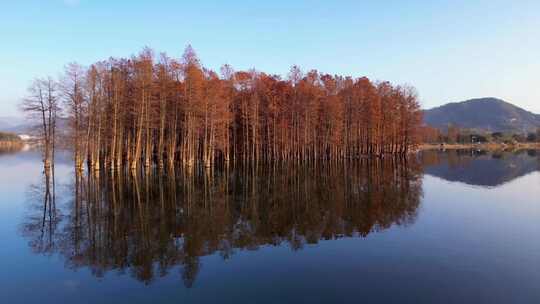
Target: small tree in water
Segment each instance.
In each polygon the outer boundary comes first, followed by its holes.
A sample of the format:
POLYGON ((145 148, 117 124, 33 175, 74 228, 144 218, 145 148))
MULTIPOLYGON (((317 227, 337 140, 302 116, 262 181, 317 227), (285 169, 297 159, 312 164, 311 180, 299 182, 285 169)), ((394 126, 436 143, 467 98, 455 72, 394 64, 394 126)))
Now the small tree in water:
POLYGON ((58 94, 57 83, 50 77, 45 78, 39 78, 34 80, 28 89, 28 96, 21 102, 21 109, 29 119, 35 123, 33 133, 35 133, 39 146, 42 150, 45 173, 49 172, 54 161, 54 156, 56 132, 56 123, 59 110, 58 101, 58 94))

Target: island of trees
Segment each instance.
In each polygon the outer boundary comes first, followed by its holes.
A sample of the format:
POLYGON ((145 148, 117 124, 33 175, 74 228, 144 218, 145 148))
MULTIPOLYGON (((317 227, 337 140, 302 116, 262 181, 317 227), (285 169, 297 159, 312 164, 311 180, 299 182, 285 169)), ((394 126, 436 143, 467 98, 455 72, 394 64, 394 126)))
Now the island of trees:
POLYGON ((296 66, 292 67, 286 79, 254 70, 234 71, 228 64, 222 67, 219 74, 202 66, 193 49, 189 45, 180 59, 173 59, 164 54, 156 56, 151 49, 145 48, 138 55, 127 58, 113 58, 93 64, 86 68, 74 63, 68 64, 60 79, 45 78, 34 81, 21 108, 39 121, 45 162, 50 164, 59 135, 73 150, 76 167, 81 168, 85 162, 92 168, 133 168, 154 166, 199 165, 210 167, 219 164, 285 161, 306 162, 354 159, 362 156, 405 155, 420 141, 421 112, 416 92, 412 87, 394 85, 388 82, 373 82, 366 78, 354 78, 322 74, 314 70, 304 73, 296 66), (58 134, 56 130, 59 118, 66 119, 69 131, 65 134, 58 134))

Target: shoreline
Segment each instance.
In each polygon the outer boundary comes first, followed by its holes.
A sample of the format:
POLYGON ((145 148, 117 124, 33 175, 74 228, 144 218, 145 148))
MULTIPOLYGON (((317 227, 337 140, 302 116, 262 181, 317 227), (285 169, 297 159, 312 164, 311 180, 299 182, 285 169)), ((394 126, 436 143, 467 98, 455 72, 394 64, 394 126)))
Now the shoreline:
POLYGON ((518 143, 514 144, 494 143, 487 143, 483 144, 427 144, 419 144, 417 151, 434 150, 451 150, 472 149, 492 151, 497 150, 510 150, 533 149, 540 149, 540 143, 518 143))
POLYGON ((21 148, 24 146, 24 142, 22 141, 0 141, 0 148, 5 149, 12 149, 21 148))

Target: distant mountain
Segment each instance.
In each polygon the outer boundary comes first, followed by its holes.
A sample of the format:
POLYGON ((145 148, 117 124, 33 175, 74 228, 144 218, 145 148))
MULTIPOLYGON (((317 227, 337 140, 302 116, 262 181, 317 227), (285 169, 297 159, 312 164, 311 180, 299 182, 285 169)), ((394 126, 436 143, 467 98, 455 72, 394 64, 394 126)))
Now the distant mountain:
MULTIPOLYGON (((0 132, 9 132, 19 134, 29 134, 33 128, 34 130, 37 124, 39 130, 39 121, 35 122, 29 121, 24 118, 20 117, 8 116, 0 116, 0 132)), ((67 118, 63 117, 58 117, 56 123, 57 128, 57 132, 67 132, 68 124, 67 118)))
POLYGON ((0 131, 17 133, 18 134, 22 134, 27 132, 30 127, 30 125, 24 118, 11 116, 0 116, 0 131))
POLYGON ((492 132, 499 131, 525 132, 534 130, 540 126, 540 115, 532 113, 502 100, 495 98, 479 98, 456 103, 451 103, 435 108, 424 111, 424 119, 427 124, 433 127, 444 129, 450 124, 465 128, 492 131, 492 132))

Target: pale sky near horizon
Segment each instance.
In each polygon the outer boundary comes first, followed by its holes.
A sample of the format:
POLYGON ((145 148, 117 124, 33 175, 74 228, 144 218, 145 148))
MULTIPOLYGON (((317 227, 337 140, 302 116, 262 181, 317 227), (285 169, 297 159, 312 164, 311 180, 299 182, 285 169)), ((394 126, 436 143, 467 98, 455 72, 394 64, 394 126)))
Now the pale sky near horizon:
POLYGON ((67 62, 76 61, 84 65, 111 57, 130 57, 146 46, 179 58, 187 44, 192 44, 205 67, 217 70, 226 62, 238 70, 253 68, 273 74, 287 75, 291 65, 297 64, 305 71, 316 69, 325 73, 347 75, 410 84, 418 89, 423 107, 428 108, 446 103, 487 96, 497 97, 540 114, 540 0, 504 0, 403 1, 399 0, 377 1, 285 1, 152 1, 58 0, 0 0, 0 116, 19 115, 16 104, 25 96, 26 90, 33 78, 47 75, 58 76, 67 62))

